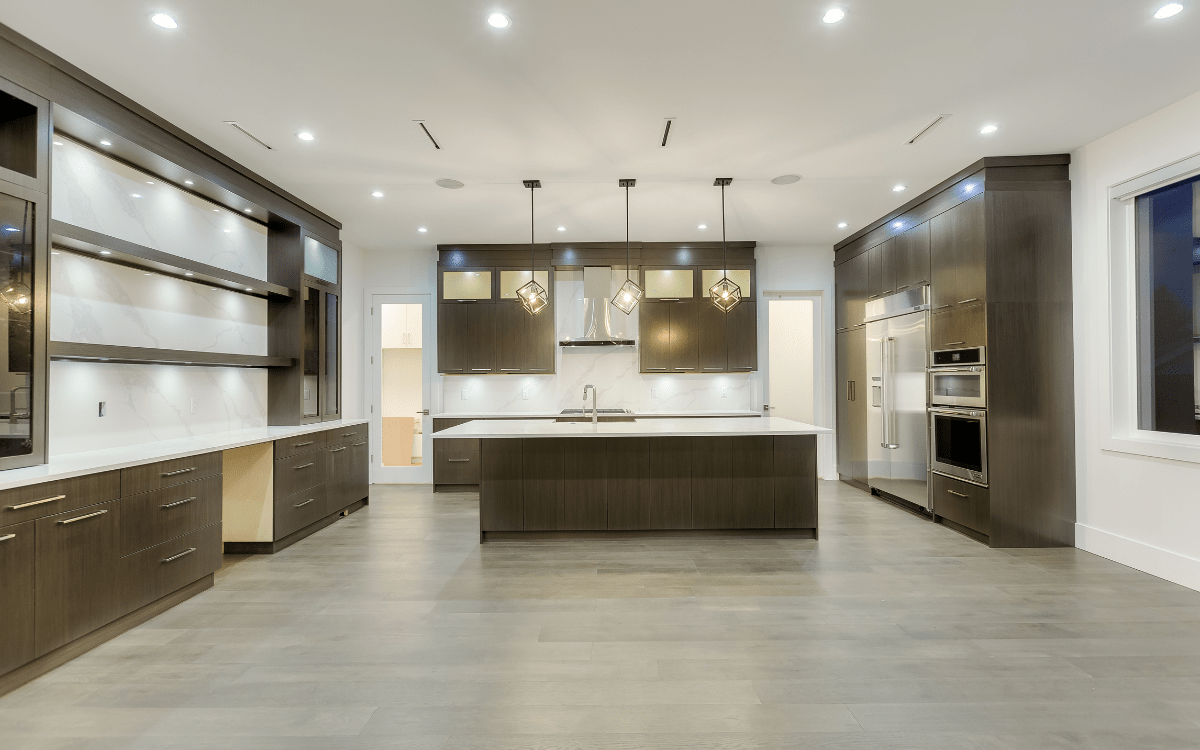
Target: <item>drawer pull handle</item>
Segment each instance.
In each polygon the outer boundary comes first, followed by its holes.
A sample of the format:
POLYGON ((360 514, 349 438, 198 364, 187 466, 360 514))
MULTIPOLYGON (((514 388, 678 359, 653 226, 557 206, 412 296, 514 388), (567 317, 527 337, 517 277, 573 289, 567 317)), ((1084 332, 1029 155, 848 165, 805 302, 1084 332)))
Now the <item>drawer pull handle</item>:
POLYGON ((164 478, 176 476, 196 471, 196 467, 193 467, 165 473, 160 475, 164 478))
POLYGON ((648 371, 664 371, 668 368, 662 367, 649 367, 645 368, 648 371))
POLYGON ((314 499, 309 499, 301 503, 293 505, 296 508, 303 507, 315 501, 315 497, 314 499))
POLYGON ((342 437, 350 437, 355 435, 358 433, 352 432, 348 433, 343 433, 342 437))
POLYGON ((969 496, 952 490, 947 490, 948 493, 955 496, 966 499, 969 496))
POLYGON ((10 534, 0 537, 0 542, 2 542, 10 540, 15 538, 17 536, 14 534, 10 534))
POLYGON ((500 368, 501 373, 502 372, 520 372, 520 368, 500 368))
POLYGON ((949 304, 945 304, 943 305, 939 305, 934 308, 935 309, 942 309, 951 307, 951 305, 949 304))
POLYGON ((970 303, 972 302, 979 301, 979 298, 969 298, 971 299, 962 300, 957 304, 961 304, 959 305, 970 303))
POLYGON ((695 369, 696 368, 688 367, 676 367, 675 370, 682 371, 690 371, 695 369))
POLYGON ((450 462, 468 462, 471 460, 468 458, 452 458, 447 460, 450 462))
POLYGON ((347 446, 344 446, 331 450, 331 453, 334 453, 343 451, 347 449, 347 446))
POLYGON ((950 346, 961 345, 965 343, 964 341, 957 341, 955 342, 946 342, 945 346, 950 346))
POLYGON ((167 509, 184 505, 195 501, 198 497, 193 497, 177 501, 172 503, 166 504, 160 506, 161 509, 167 509))
POLYGON ((550 368, 530 368, 530 372, 548 372, 550 368))
POLYGON ((314 466, 313 462, 293 467, 293 470, 299 470, 309 468, 314 466))
POLYGON ((178 554, 162 559, 160 563, 170 563, 197 551, 197 548, 190 548, 178 554))
POLYGON ((26 503, 12 506, 9 507, 9 510, 18 510, 64 499, 68 496, 65 495, 61 495, 52 497, 26 503))
POLYGON ((309 445, 313 445, 316 441, 306 441, 308 442, 296 443, 292 446, 295 448, 304 447, 309 445))
POLYGON ((352 447, 357 447, 362 446, 367 444, 367 441, 363 441, 358 443, 352 444, 351 448, 352 447))
POLYGON ((65 525, 92 518, 108 513, 108 510, 101 510, 99 511, 72 519, 59 521, 58 524, 65 525))
POLYGON ((490 372, 492 368, 472 368, 471 372, 490 372))

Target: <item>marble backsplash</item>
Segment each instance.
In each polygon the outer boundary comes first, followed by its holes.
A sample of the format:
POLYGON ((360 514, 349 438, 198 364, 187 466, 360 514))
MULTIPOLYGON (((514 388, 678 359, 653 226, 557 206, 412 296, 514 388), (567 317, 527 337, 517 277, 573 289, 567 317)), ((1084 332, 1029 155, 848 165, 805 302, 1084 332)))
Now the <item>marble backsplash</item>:
POLYGON ((55 251, 51 258, 51 305, 50 338, 57 341, 256 355, 267 354, 267 302, 263 299, 114 264, 63 251, 55 251))
POLYGON ((65 138, 56 137, 52 165, 52 218, 141 245, 258 279, 265 279, 267 268, 267 228, 225 208, 218 206, 65 138))
POLYGON ((267 371, 256 369, 129 365, 106 363, 52 361, 49 370, 49 414, 50 454, 58 455, 264 426, 267 422, 267 371), (106 416, 100 418, 98 404, 106 403, 106 416))

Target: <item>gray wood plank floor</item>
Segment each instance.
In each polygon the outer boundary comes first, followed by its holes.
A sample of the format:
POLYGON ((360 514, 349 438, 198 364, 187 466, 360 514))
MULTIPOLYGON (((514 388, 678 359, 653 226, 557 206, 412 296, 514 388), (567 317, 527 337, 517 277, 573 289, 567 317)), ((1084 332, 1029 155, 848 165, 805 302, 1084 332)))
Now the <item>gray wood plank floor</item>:
POLYGON ((374 487, 369 508, 276 555, 228 559, 214 588, 0 700, 0 745, 9 750, 400 749, 416 750, 764 750, 778 748, 954 750, 1200 748, 1200 594, 1074 549, 994 551, 837 483, 821 484, 821 540, 635 541, 477 544, 478 513, 475 495, 434 495, 425 487, 374 487))

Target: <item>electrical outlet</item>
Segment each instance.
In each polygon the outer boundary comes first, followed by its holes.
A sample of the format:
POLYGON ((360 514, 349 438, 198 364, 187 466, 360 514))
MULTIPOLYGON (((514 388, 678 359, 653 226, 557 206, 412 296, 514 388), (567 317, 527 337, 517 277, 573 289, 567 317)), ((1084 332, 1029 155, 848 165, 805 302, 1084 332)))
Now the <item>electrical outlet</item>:
POLYGON ((193 396, 190 400, 190 414, 198 414, 198 406, 197 401, 193 396))
POLYGON ((468 392, 465 388, 460 391, 461 396, 461 400, 467 400, 468 398, 468 392))
POLYGON ((651 391, 651 396, 653 399, 657 399, 659 397, 659 393, 657 388, 652 388, 651 391))
POLYGON ((106 416, 106 402, 100 401, 98 408, 98 416, 102 418, 106 416))
POLYGON ((529 400, 531 396, 532 388, 529 386, 524 386, 522 389, 522 400, 529 400))
POLYGON ((728 387, 724 386, 722 386, 720 390, 720 394, 721 398, 727 398, 728 396, 728 387))

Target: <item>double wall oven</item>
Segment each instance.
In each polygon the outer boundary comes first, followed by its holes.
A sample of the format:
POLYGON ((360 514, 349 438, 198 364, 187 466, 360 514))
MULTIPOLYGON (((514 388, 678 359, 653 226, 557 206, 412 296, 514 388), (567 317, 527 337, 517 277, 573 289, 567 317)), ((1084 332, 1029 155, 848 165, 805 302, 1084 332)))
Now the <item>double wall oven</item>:
POLYGON ((987 391, 985 350, 978 348, 931 352, 929 374, 930 463, 932 472, 983 486, 988 484, 987 437, 987 391))

